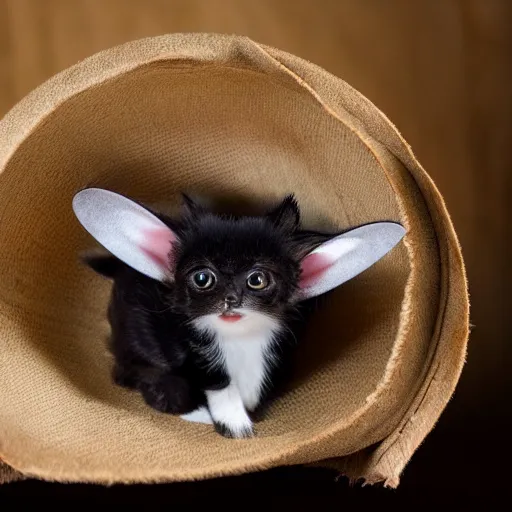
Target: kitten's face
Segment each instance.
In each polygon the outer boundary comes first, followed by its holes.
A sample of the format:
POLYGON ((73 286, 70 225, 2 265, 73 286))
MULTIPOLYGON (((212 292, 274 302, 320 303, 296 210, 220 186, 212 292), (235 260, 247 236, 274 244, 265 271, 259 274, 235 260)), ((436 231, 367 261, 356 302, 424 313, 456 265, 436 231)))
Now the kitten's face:
POLYGON ((248 328, 252 325, 267 320, 278 320, 292 304, 297 289, 300 272, 300 262, 296 244, 293 240, 293 234, 298 223, 298 212, 293 202, 280 218, 264 217, 234 219, 207 214, 201 215, 188 223, 180 234, 180 243, 177 255, 174 283, 171 299, 174 306, 178 308, 192 320, 207 319, 211 323, 224 327, 231 324, 235 328, 248 328))

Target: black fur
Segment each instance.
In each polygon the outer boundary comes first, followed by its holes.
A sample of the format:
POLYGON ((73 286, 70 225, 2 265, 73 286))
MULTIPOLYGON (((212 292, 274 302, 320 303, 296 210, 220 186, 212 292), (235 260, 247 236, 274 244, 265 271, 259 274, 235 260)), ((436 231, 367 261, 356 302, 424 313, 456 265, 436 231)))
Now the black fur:
MULTIPOLYGON (((173 414, 185 414, 206 403, 204 390, 221 389, 229 384, 229 378, 221 367, 213 366, 207 358, 205 348, 214 341, 196 332, 190 325, 191 321, 206 314, 225 312, 227 295, 231 297, 233 306, 246 307, 273 316, 288 326, 276 345, 278 363, 273 369, 266 397, 262 397, 260 410, 254 412, 253 416, 259 416, 282 383, 286 381, 297 329, 301 323, 296 304, 301 259, 305 254, 324 241, 329 236, 300 230, 300 215, 297 203, 291 195, 266 215, 258 217, 231 216, 214 214, 195 204, 189 197, 185 196, 185 212, 179 220, 157 214, 175 233, 179 240, 174 257, 175 267, 172 283, 161 283, 139 273, 109 254, 85 256, 85 262, 95 271, 113 280, 112 295, 108 313, 112 333, 110 347, 115 359, 114 380, 117 384, 139 391, 150 406, 160 411, 173 414), (191 284, 191 276, 198 270, 206 268, 216 273, 216 284, 211 290, 199 290, 191 284), (250 290, 246 284, 248 273, 255 268, 264 271, 270 283, 266 289, 260 291, 250 290)), ((229 437, 230 433, 221 425, 216 425, 216 430, 229 437)))
POLYGON ((171 310, 165 302, 167 287, 156 281, 139 273, 111 256, 93 256, 85 259, 95 269, 100 268, 102 274, 113 279, 112 295, 108 310, 108 319, 111 327, 110 348, 115 360, 113 375, 114 381, 119 385, 140 391, 146 402, 159 411, 174 414, 181 414, 192 411, 204 402, 204 395, 194 383, 193 373, 194 369, 191 365, 188 337, 190 329, 186 324, 187 318, 171 310))

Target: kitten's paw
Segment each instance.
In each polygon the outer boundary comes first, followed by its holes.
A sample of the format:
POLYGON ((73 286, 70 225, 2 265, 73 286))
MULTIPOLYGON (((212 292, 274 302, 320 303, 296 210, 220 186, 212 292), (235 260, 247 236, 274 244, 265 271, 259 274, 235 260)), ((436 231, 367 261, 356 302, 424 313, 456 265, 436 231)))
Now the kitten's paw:
POLYGON ((247 438, 253 436, 253 427, 252 422, 245 408, 238 390, 235 384, 231 383, 227 387, 217 390, 208 390, 206 393, 209 409, 217 432, 226 437, 237 439, 247 438))
POLYGON ((151 386, 141 386, 141 394, 143 398, 147 405, 156 410, 163 413, 174 414, 177 409, 176 405, 170 400, 165 392, 162 388, 155 386, 151 386))
POLYGON ((223 423, 214 422, 215 431, 224 437, 232 439, 245 439, 249 438, 254 437, 254 431, 252 425, 247 425, 240 428, 234 429, 223 423))
POLYGON ((158 411, 163 413, 176 415, 189 413, 194 410, 199 406, 198 398, 190 387, 187 381, 178 377, 167 377, 157 383, 149 385, 141 385, 140 390, 144 400, 151 407, 158 411))
POLYGON ((209 410, 205 407, 201 407, 189 413, 180 416, 183 420, 191 422, 206 424, 212 424, 213 422, 209 410))

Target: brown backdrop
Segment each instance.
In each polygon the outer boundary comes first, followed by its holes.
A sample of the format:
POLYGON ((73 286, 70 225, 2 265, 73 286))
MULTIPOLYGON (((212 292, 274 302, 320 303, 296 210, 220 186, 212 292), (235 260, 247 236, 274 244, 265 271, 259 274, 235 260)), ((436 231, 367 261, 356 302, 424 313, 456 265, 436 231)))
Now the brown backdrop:
POLYGON ((437 470, 439 482, 464 482, 473 475, 478 481, 493 475, 489 465, 507 449, 501 441, 510 407, 506 389, 510 356, 511 325, 506 322, 506 294, 511 285, 510 248, 506 240, 512 208, 507 196, 511 190, 512 162, 512 2, 505 0, 0 0, 0 116, 36 86, 57 72, 98 51, 134 39, 170 32, 199 31, 245 34, 262 43, 275 46, 316 63, 349 82, 382 109, 399 128, 444 195, 462 243, 470 283, 473 331, 470 341, 468 362, 456 396, 402 481, 426 475, 434 462, 442 460, 437 470))

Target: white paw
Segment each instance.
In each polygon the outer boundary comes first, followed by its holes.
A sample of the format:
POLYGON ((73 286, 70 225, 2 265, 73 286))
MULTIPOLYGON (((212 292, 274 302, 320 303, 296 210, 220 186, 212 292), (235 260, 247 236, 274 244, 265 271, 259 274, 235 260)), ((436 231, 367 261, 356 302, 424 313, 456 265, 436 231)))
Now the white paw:
POLYGON ((208 391, 206 393, 211 416, 212 416, 216 431, 226 437, 233 438, 245 438, 253 436, 253 427, 252 422, 243 404, 238 388, 232 383, 222 390, 208 391))
POLYGON ((207 408, 205 407, 201 407, 189 413, 180 416, 183 420, 191 422, 206 424, 213 424, 213 420, 207 408))

